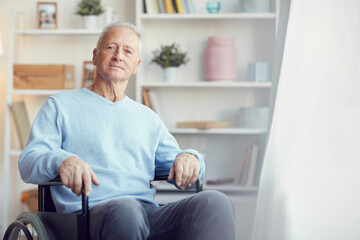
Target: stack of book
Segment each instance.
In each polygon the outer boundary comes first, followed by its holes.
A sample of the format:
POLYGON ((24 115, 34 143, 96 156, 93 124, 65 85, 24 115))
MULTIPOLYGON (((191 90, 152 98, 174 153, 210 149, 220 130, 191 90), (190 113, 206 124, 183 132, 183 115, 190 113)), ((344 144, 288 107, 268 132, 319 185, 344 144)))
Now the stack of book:
POLYGON ((177 127, 180 128, 194 128, 201 129, 218 128, 226 128, 230 126, 230 123, 226 121, 190 121, 188 122, 177 122, 177 127))
POLYGON ((13 114, 13 118, 15 123, 16 128, 18 137, 20 142, 20 148, 22 149, 26 146, 30 133, 31 126, 30 122, 24 101, 16 101, 18 102, 13 102, 11 106, 11 110, 13 114))
POLYGON ((143 89, 142 92, 142 99, 143 104, 150 108, 151 109, 158 114, 160 118, 162 117, 161 110, 159 104, 159 100, 158 102, 157 96, 155 92, 150 90, 151 89, 143 89))
POLYGON ((206 183, 209 185, 239 185, 248 187, 257 186, 255 177, 257 169, 258 162, 259 156, 259 146, 258 144, 254 144, 246 149, 243 157, 241 160, 239 168, 235 177, 231 177, 213 180, 208 180, 206 183))
POLYGON ((193 4, 193 0, 144 0, 144 12, 150 14, 168 13, 173 14, 171 13, 188 14, 195 13, 194 5, 193 4))
POLYGON ((246 149, 238 170, 237 174, 234 179, 233 183, 235 184, 247 186, 254 186, 255 184, 255 178, 256 168, 259 156, 259 146, 258 144, 254 144, 246 149))

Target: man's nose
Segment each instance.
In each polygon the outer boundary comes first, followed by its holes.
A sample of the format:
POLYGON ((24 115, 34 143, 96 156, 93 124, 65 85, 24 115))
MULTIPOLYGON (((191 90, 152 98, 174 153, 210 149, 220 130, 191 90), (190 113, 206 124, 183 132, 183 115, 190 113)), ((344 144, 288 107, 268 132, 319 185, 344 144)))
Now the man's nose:
POLYGON ((123 59, 123 54, 121 48, 118 48, 115 53, 114 53, 112 58, 113 58, 114 61, 122 61, 123 59))

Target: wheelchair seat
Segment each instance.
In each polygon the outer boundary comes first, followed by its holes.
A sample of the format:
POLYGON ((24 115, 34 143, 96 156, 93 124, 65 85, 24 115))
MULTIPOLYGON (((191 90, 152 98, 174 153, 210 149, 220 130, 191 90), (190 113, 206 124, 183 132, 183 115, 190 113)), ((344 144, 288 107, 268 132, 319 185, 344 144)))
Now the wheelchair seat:
MULTIPOLYGON (((28 240, 32 239, 51 240, 55 239, 64 240, 85 240, 90 239, 89 226, 89 212, 88 197, 84 195, 84 190, 82 187, 82 209, 80 212, 67 214, 68 213, 57 213, 51 194, 50 187, 56 185, 62 185, 60 177, 58 177, 45 184, 38 185, 38 213, 36 214, 32 212, 24 212, 19 215, 14 222, 10 224, 5 233, 3 240, 7 240, 24 239, 28 240)), ((168 175, 155 172, 154 181, 160 181, 167 180, 168 175)), ((195 183, 196 188, 196 192, 202 191, 202 185, 199 179, 195 183)))

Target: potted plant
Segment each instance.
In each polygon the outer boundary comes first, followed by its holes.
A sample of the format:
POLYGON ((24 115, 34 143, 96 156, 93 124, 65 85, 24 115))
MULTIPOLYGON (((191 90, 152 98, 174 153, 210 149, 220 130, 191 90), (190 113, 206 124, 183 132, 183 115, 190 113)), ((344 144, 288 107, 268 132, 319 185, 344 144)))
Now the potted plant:
POLYGON ((186 52, 181 52, 179 49, 179 45, 174 43, 170 45, 163 45, 159 47, 161 48, 154 51, 153 52, 153 58, 150 63, 155 63, 159 65, 163 68, 164 80, 167 81, 175 81, 176 77, 177 68, 182 64, 186 64, 189 60, 189 59, 186 52))
POLYGON ((96 29, 97 27, 97 21, 98 15, 102 14, 104 11, 103 6, 102 8, 100 0, 81 0, 78 4, 75 13, 81 16, 82 16, 83 20, 84 27, 87 29, 96 29))

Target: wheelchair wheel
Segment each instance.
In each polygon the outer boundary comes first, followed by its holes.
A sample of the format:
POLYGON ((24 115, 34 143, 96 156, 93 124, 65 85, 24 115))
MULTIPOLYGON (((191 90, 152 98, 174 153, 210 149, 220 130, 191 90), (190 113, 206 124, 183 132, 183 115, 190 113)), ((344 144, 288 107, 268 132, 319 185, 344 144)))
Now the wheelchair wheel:
POLYGON ((10 225, 5 233, 4 238, 2 239, 7 240, 31 240, 29 239, 38 240, 49 240, 49 238, 46 230, 43 224, 37 215, 31 212, 24 212, 17 216, 16 221, 15 221, 11 224, 10 225))

